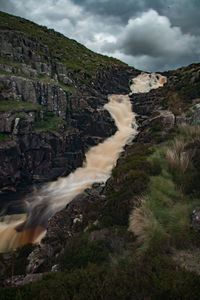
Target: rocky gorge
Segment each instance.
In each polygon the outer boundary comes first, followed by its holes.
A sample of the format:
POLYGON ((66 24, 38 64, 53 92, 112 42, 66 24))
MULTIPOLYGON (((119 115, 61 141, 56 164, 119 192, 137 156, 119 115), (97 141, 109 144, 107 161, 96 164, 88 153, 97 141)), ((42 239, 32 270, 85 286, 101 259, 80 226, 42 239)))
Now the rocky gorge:
MULTIPOLYGON (((177 70, 162 73, 168 78, 164 86, 145 93, 134 93, 129 95, 133 110, 136 114, 139 133, 132 144, 126 146, 106 184, 95 184, 74 199, 64 208, 49 219, 45 237, 40 245, 27 245, 12 252, 0 255, 0 278, 2 286, 0 299, 63 299, 175 299, 199 299, 199 285, 198 264, 200 243, 198 215, 199 211, 199 138, 200 64, 194 64, 177 70), (25 285, 35 281, 39 281, 34 284, 25 285)), ((9 197, 14 198, 25 187, 50 181, 60 176, 65 176, 83 164, 87 150, 115 133, 117 129, 114 122, 107 111, 103 109, 109 94, 130 94, 129 85, 141 72, 129 67, 114 59, 98 56, 74 41, 66 39, 58 33, 23 19, 1 13, 1 58, 0 143, 0 168, 1 198, 5 202, 9 197), (54 48, 55 40, 58 47, 54 48)))
MULTIPOLYGON (((2 22, 1 29, 1 53, 0 70, 1 90, 0 94, 1 100, 1 106, 0 110, 1 118, 0 124, 1 144, 1 172, 0 177, 3 190, 13 189, 22 184, 52 180, 60 176, 69 174, 74 169, 82 164, 85 152, 88 148, 114 133, 116 128, 108 113, 101 108, 107 101, 107 95, 116 92, 127 92, 128 80, 139 72, 130 69, 117 62, 113 61, 114 67, 109 69, 109 64, 103 69, 91 75, 76 67, 70 69, 50 52, 49 47, 30 35, 14 30, 9 30, 2 22), (129 76, 124 76, 127 69, 129 76)), ((95 56, 91 51, 84 49, 76 43, 75 47, 80 47, 80 52, 78 60, 95 56)), ((58 33, 52 32, 53 38, 59 37, 58 33)))

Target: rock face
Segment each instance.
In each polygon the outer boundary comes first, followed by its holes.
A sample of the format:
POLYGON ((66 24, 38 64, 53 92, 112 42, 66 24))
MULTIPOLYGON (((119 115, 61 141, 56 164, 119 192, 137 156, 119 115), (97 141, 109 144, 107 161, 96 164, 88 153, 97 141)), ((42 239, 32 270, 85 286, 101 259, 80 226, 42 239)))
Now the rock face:
POLYGON ((103 105, 108 101, 107 96, 112 93, 128 93, 130 78, 137 75, 138 71, 130 68, 120 62, 107 59, 97 55, 75 42, 71 41, 52 30, 48 30, 35 24, 15 17, 15 27, 11 28, 12 20, 1 12, 0 19, 0 41, 1 45, 0 50, 0 189, 8 187, 17 187, 35 182, 49 181, 68 174, 73 170, 81 165, 85 157, 85 153, 90 146, 98 143, 115 132, 116 127, 108 112, 103 109, 103 105), (84 70, 82 62, 82 68, 78 68, 75 59, 79 62, 91 58, 90 65, 91 70, 84 70), (52 45, 56 41, 67 45, 67 48, 60 47, 62 55, 57 53, 52 45), (9 25, 5 26, 4 17, 9 25), (32 26, 35 28, 33 33, 32 26))
POLYGON ((191 218, 191 225, 192 229, 196 232, 200 232, 200 207, 197 207, 197 208, 193 210, 191 218))

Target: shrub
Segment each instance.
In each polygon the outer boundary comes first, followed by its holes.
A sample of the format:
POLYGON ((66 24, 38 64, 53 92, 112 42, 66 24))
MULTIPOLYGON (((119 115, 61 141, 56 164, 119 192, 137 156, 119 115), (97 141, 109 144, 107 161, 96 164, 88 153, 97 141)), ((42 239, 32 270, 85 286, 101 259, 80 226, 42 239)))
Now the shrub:
POLYGON ((87 235, 82 236, 82 238, 79 234, 78 236, 73 238, 72 240, 68 242, 64 251, 64 253, 61 258, 61 265, 63 270, 66 269, 70 270, 73 269, 83 267, 87 267, 88 263, 92 263, 99 264, 103 262, 107 259, 108 251, 108 250, 104 241, 102 240, 92 241, 88 241, 87 235))

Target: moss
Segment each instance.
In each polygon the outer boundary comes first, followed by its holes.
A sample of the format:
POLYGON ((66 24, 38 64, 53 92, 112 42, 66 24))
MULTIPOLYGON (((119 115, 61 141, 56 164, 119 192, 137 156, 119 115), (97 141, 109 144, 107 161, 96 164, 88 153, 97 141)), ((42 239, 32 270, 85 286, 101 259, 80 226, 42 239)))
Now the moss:
POLYGON ((152 131, 150 132, 154 132, 161 131, 162 130, 164 125, 163 125, 162 121, 158 119, 159 120, 154 120, 151 124, 150 130, 152 131))
POLYGON ((9 136, 5 134, 0 133, 0 142, 4 142, 9 139, 9 136))
POLYGON ((34 125, 33 129, 35 133, 39 133, 43 131, 56 131, 58 130, 58 126, 64 122, 61 118, 57 117, 45 117, 44 120, 40 120, 35 122, 34 125))
POLYGON ((22 101, 14 100, 0 100, 0 110, 1 112, 14 111, 29 111, 33 110, 38 111, 41 109, 40 105, 26 102, 22 101))

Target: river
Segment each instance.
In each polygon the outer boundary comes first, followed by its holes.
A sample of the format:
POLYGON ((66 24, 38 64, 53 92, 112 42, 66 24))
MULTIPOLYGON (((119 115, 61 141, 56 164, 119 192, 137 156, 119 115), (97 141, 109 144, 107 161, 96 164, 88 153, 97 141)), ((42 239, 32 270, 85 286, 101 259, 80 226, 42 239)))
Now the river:
MULTIPOLYGON (((31 242, 36 243, 40 241, 45 234, 45 229, 47 225, 48 219, 58 211, 62 210, 69 202, 86 189, 91 187, 95 183, 105 183, 110 176, 113 168, 116 164, 117 160, 125 145, 132 142, 137 133, 137 125, 135 119, 135 115, 132 111, 132 106, 128 95, 112 95, 108 97, 109 102, 103 106, 108 111, 114 120, 118 130, 115 134, 96 146, 92 147, 86 154, 86 159, 82 167, 77 169, 65 178, 58 178, 58 180, 44 185, 41 189, 25 197, 24 202, 26 205, 26 214, 5 215, 0 218, 0 252, 5 252, 31 242)), ((147 93, 152 89, 160 87, 166 82, 166 78, 159 74, 152 74, 142 73, 133 79, 130 87, 131 93, 147 93)))

